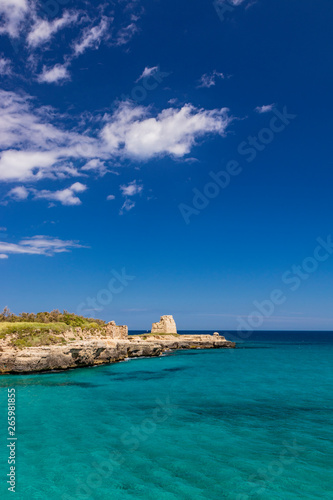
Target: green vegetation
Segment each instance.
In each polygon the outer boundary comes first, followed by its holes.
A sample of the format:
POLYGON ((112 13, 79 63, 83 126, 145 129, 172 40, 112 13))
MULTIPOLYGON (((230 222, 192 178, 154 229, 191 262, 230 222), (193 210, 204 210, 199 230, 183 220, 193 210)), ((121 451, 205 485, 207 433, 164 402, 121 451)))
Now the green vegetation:
POLYGON ((58 324, 50 323, 49 324, 39 323, 19 322, 19 323, 2 322, 0 325, 0 338, 3 338, 7 335, 13 334, 11 342, 12 346, 25 347, 48 345, 65 342, 64 338, 57 336, 67 330, 68 330, 68 326, 64 323, 56 323, 58 324))
POLYGON ((27 313, 23 312, 18 315, 12 314, 8 307, 5 307, 0 316, 0 322, 6 322, 17 323, 21 322, 36 323, 64 323, 69 326, 74 327, 89 328, 98 328, 107 324, 102 320, 91 318, 86 318, 64 310, 62 313, 58 310, 52 310, 51 312, 27 313))
POLYGON ((61 333, 68 330, 68 326, 64 323, 39 323, 21 322, 17 322, 12 323, 8 322, 2 322, 0 325, 0 338, 4 338, 6 335, 15 333, 23 335, 26 334, 31 334, 35 332, 40 333, 50 333, 48 332, 57 333, 61 333))
POLYGON ((40 323, 18 322, 19 323, 2 322, 0 325, 0 338, 3 338, 7 335, 13 334, 11 342, 12 346, 23 347, 28 347, 64 343, 66 339, 55 335, 59 335, 68 329, 68 325, 64 323, 40 323))
MULTIPOLYGON (((11 344, 18 347, 27 347, 67 343, 62 335, 65 331, 72 330, 74 334, 74 328, 80 328, 84 331, 96 331, 103 332, 104 321, 91 318, 87 318, 63 311, 61 314, 57 309, 50 312, 30 313, 22 313, 18 316, 10 312, 6 307, 0 315, 0 338, 4 338, 8 335, 12 335, 11 344)), ((72 336, 69 340, 76 340, 72 336)))
POLYGON ((49 334, 43 334, 37 335, 39 334, 33 334, 26 336, 22 338, 19 338, 12 340, 11 345, 21 348, 28 347, 36 347, 41 346, 52 345, 60 343, 65 343, 65 340, 58 337, 53 336, 49 334))

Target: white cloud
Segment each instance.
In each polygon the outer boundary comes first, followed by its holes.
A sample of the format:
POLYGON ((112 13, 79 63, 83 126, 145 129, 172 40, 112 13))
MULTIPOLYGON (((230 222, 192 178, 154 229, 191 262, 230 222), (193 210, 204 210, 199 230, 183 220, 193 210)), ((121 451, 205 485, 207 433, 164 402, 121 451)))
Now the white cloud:
POLYGON ((84 171, 104 175, 107 170, 105 162, 112 162, 110 167, 119 165, 119 161, 127 158, 136 160, 147 161, 157 157, 170 156, 176 159, 182 158, 190 152, 197 142, 212 134, 224 135, 227 127, 232 120, 226 108, 210 110, 200 109, 188 103, 181 108, 170 107, 153 116, 151 109, 126 102, 120 103, 112 115, 88 115, 72 116, 70 123, 68 115, 61 115, 49 107, 37 107, 30 96, 0 90, 0 150, 0 181, 13 182, 37 181, 44 178, 59 179, 82 175, 84 171), (95 123, 102 123, 102 129, 96 133, 95 123))
POLYGON ((127 199, 126 199, 119 212, 120 215, 122 215, 125 213, 123 212, 129 211, 134 208, 135 204, 135 202, 131 200, 127 199))
MULTIPOLYGON (((98 49, 103 39, 109 41, 109 45, 122 46, 130 42, 133 36, 138 30, 137 25, 144 11, 140 2, 119 2, 116 18, 114 5, 100 0, 89 3, 89 9, 79 10, 64 10, 58 7, 65 2, 53 0, 0 0, 0 35, 7 35, 11 40, 15 51, 22 53, 22 60, 26 60, 26 68, 36 77, 41 62, 47 68, 51 64, 61 65, 53 60, 54 54, 45 49, 51 48, 51 43, 59 31, 68 28, 74 28, 68 31, 67 52, 63 59, 69 67, 73 59, 81 55, 88 49, 98 49), (79 27, 79 35, 75 29, 79 27)), ((48 81, 41 78, 36 81, 43 82, 48 81)), ((65 79, 63 70, 62 82, 65 79)), ((56 50, 59 54, 59 46, 56 50)))
POLYGON ((92 48, 97 49, 103 39, 109 37, 108 31, 111 19, 103 16, 99 24, 91 28, 91 27, 84 29, 79 41, 76 42, 73 47, 75 56, 78 56, 84 53, 88 48, 92 48))
POLYGON ((39 179, 45 176, 45 172, 50 170, 58 160, 56 152, 48 151, 43 152, 8 150, 1 153, 0 158, 0 180, 13 181, 18 180, 20 181, 32 178, 39 179), (32 172, 37 169, 37 174, 32 172))
POLYGON ((64 143, 65 133, 61 130, 55 127, 50 123, 52 116, 50 109, 44 108, 33 108, 33 98, 27 95, 0 90, 0 148, 20 147, 28 145, 35 146, 40 150, 56 144, 64 143))
POLYGON ((76 196, 76 193, 80 193, 84 192, 87 188, 87 186, 77 181, 68 188, 60 190, 55 191, 45 190, 38 191, 37 189, 33 188, 28 189, 23 186, 18 186, 12 189, 8 192, 6 196, 16 201, 22 201, 27 199, 30 192, 34 195, 34 200, 45 199, 51 201, 57 201, 64 205, 79 205, 83 202, 76 196))
POLYGON ((70 240, 64 241, 60 239, 46 236, 38 236, 40 235, 29 238, 22 239, 18 244, 0 241, 0 250, 2 259, 7 258, 9 254, 22 254, 37 255, 52 256, 58 253, 69 252, 73 248, 84 248, 83 246, 74 241, 70 240))
POLYGON ((6 59, 7 58, 0 57, 0 75, 3 76, 10 76, 12 73, 12 68, 10 60, 6 59))
POLYGON ((133 37, 138 31, 138 29, 137 25, 133 22, 127 26, 119 30, 115 38, 115 45, 120 46, 124 45, 130 42, 130 41, 133 37))
POLYGON ((1 0, 0 5, 0 34, 8 34, 11 38, 16 38, 19 36, 20 28, 28 12, 29 5, 27 0, 1 0))
POLYGON ((141 193, 143 189, 143 187, 140 183, 139 185, 136 180, 135 180, 126 185, 122 185, 120 186, 120 190, 122 194, 122 196, 126 197, 126 199, 123 204, 119 212, 120 215, 123 215, 124 213, 129 211, 134 208, 135 204, 135 202, 127 197, 130 197, 141 193))
POLYGON ((224 74, 215 70, 213 72, 209 74, 205 74, 201 76, 200 81, 198 88, 209 88, 216 85, 216 81, 219 79, 223 79, 225 78, 224 74))
POLYGON ((273 103, 274 104, 260 106, 256 107, 255 110, 256 111, 261 114, 269 112, 274 108, 275 104, 273 103))
POLYGON ((79 205, 83 202, 74 194, 84 192, 87 188, 87 186, 80 183, 76 182, 68 188, 61 190, 54 191, 44 190, 39 191, 33 190, 35 199, 46 199, 52 201, 59 201, 63 205, 69 206, 72 205, 79 205))
POLYGON ((60 30, 76 22, 78 18, 78 13, 74 12, 65 11, 62 17, 52 21, 48 21, 44 19, 36 18, 33 26, 31 30, 28 35, 27 40, 29 46, 34 48, 43 44, 47 43, 52 37, 55 34, 60 30))
POLYGON ((227 108, 211 110, 198 109, 189 104, 184 105, 181 109, 171 108, 163 110, 155 117, 151 117, 147 108, 140 106, 134 106, 126 102, 121 104, 102 131, 102 137, 105 142, 105 148, 111 153, 144 160, 148 160, 157 156, 169 155, 177 157, 181 157, 189 153, 195 144, 197 139, 211 133, 223 135, 231 120, 227 108))
POLYGON ((145 78, 147 78, 151 76, 157 72, 158 72, 159 68, 158 66, 153 66, 155 67, 145 67, 145 70, 144 68, 143 72, 136 81, 135 83, 137 83, 141 80, 145 78))
POLYGON ((42 73, 38 76, 38 81, 41 83, 56 83, 63 82, 66 80, 70 80, 70 74, 67 67, 67 64, 57 64, 53 67, 48 69, 44 65, 42 73))
POLYGON ((83 166, 81 170, 84 171, 90 171, 95 172, 101 177, 105 175, 108 171, 107 167, 105 166, 105 162, 95 158, 89 161, 83 166))
POLYGON ((15 200, 20 201, 27 199, 29 195, 29 191, 23 186, 17 186, 9 191, 7 195, 15 200))
POLYGON ((143 191, 143 186, 139 184, 138 185, 136 180, 135 180, 126 185, 121 185, 120 188, 121 191, 123 196, 132 196, 138 194, 143 191))
POLYGON ((33 99, 28 96, 0 90, 0 148, 4 150, 0 154, 0 181, 9 181, 38 180, 46 177, 61 178, 79 174, 68 161, 69 158, 86 159, 96 156, 96 151, 98 144, 97 140, 70 130, 62 129, 53 125, 52 121, 57 119, 58 123, 62 119, 51 108, 41 108, 33 107, 33 99))
POLYGON ((115 196, 113 195, 108 195, 106 199, 109 201, 116 199, 115 198, 115 196))

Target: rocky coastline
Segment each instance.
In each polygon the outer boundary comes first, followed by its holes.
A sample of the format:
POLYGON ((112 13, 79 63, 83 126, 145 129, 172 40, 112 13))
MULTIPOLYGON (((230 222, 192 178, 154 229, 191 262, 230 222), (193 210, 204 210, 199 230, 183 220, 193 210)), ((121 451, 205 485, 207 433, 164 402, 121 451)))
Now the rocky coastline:
POLYGON ((160 356, 167 352, 182 349, 204 349, 235 348, 235 343, 227 340, 217 333, 213 335, 178 335, 174 329, 172 316, 160 317, 163 325, 163 318, 168 318, 166 322, 173 333, 165 332, 155 326, 152 330, 157 328, 160 333, 156 333, 128 336, 127 327, 118 327, 112 321, 107 328, 107 333, 93 334, 89 333, 82 337, 82 332, 77 332, 76 339, 68 340, 65 344, 49 345, 34 347, 17 348, 7 342, 2 342, 0 349, 0 374, 22 374, 66 370, 81 367, 95 366, 123 361, 129 358, 148 357, 160 356))

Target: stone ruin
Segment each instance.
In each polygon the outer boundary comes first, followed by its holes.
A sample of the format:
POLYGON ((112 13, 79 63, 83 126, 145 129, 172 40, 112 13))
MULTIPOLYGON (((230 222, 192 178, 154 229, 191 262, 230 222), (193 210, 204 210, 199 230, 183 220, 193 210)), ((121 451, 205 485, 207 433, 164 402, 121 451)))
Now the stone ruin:
POLYGON ((115 339, 119 339, 126 340, 128 337, 128 327, 125 325, 116 325, 115 321, 110 321, 106 326, 106 335, 111 338, 115 339))
POLYGON ((152 324, 152 328, 151 333, 154 334, 177 334, 177 330, 175 322, 172 315, 163 315, 165 316, 161 316, 160 321, 152 324))
POLYGON ((220 340, 226 340, 225 337, 220 335, 219 332, 214 332, 213 335, 214 338, 218 338, 220 340))

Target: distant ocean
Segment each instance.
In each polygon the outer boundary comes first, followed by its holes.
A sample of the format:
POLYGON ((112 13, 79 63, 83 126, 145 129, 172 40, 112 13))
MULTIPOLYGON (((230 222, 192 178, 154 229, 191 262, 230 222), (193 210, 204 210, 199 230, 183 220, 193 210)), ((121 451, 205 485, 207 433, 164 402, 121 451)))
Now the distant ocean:
POLYGON ((17 396, 17 500, 222 500, 280 500, 333 499, 333 436, 332 409, 333 333, 313 332, 259 332, 239 342, 236 349, 180 351, 158 358, 132 360, 117 364, 50 374, 0 377, 0 467, 0 498, 10 498, 13 494, 7 491, 7 387, 16 387, 17 396))

